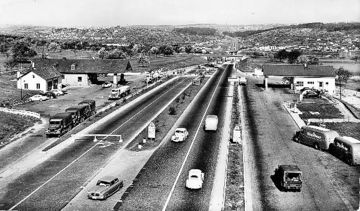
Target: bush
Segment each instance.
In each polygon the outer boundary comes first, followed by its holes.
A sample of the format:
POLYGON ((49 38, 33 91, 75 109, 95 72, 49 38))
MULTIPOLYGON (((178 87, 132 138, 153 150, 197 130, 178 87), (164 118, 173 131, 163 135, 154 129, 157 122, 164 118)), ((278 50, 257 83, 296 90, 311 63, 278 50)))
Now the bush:
POLYGON ((169 110, 169 115, 176 115, 177 114, 176 109, 175 107, 170 107, 169 110))

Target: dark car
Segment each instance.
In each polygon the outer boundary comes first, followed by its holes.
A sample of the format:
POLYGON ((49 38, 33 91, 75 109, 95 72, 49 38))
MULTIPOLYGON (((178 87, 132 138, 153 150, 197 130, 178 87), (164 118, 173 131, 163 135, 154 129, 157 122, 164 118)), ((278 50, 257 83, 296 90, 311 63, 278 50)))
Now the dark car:
POLYGON ((49 91, 47 92, 46 92, 43 94, 42 95, 46 96, 51 99, 57 98, 56 94, 50 91, 49 91))
POLYGON ((95 187, 91 189, 90 190, 88 193, 88 197, 89 199, 100 200, 104 200, 112 195, 118 191, 123 187, 123 181, 121 181, 116 177, 111 176, 107 176, 98 180, 95 187))
POLYGON ((301 191, 302 185, 302 171, 295 165, 279 165, 275 170, 275 175, 274 173, 275 180, 280 188, 285 191, 290 190, 301 191))

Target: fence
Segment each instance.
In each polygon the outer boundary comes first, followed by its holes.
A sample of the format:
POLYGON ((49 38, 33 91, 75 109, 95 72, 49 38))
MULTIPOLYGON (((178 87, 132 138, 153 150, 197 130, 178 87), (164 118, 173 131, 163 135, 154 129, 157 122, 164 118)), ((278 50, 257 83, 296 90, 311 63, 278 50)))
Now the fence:
POLYGON ((39 113, 23 110, 12 109, 0 107, 0 111, 4 112, 9 113, 20 115, 22 115, 34 117, 38 119, 40 119, 40 115, 39 113))

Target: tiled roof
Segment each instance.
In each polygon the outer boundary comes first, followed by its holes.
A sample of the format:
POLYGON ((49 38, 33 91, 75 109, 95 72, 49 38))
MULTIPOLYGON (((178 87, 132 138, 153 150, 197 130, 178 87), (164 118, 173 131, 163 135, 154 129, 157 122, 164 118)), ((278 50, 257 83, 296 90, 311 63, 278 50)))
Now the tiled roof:
POLYGON ((305 68, 304 65, 263 65, 263 72, 265 76, 295 76, 316 77, 334 77, 336 76, 334 68, 331 66, 313 65, 309 65, 305 68))
POLYGON ((63 73, 100 73, 104 74, 111 73, 122 73, 126 71, 132 71, 132 67, 128 60, 106 59, 35 59, 31 60, 35 63, 35 68, 39 67, 42 68, 51 68, 55 67, 59 72, 63 73), (72 70, 70 66, 75 65, 75 69, 72 70))
POLYGON ((20 78, 32 72, 38 75, 42 78, 46 80, 53 79, 53 78, 57 78, 61 77, 62 74, 59 72, 54 68, 29 68, 26 73, 21 76, 20 78))

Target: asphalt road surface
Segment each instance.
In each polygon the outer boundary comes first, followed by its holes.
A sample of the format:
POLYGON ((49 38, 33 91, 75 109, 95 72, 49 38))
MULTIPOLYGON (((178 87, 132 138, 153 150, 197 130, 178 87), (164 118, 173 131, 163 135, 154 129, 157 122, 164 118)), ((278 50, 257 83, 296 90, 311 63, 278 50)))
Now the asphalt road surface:
MULTIPOLYGON (((79 139, 59 153, 55 155, 48 160, 7 184, 0 184, 1 189, 0 209, 33 210, 58 210, 65 206, 82 188, 91 178, 119 148, 123 147, 126 143, 119 143, 118 138, 113 137, 109 137, 101 141, 102 145, 92 142, 93 138, 88 138, 84 137, 79 139)), ((132 107, 112 117, 113 118, 90 133, 103 134, 121 134, 124 140, 128 140, 130 136, 133 137, 138 128, 148 121, 152 116, 187 85, 191 82, 192 78, 180 78, 156 91, 132 107)))
POLYGON ((265 91, 260 85, 262 81, 249 80, 247 87, 243 87, 242 98, 246 104, 246 143, 249 149, 247 153, 251 162, 244 164, 249 166, 250 171, 245 176, 250 178, 251 182, 252 206, 252 210, 350 210, 357 209, 358 197, 358 177, 359 179, 358 167, 352 167, 337 159, 327 152, 319 151, 307 146, 293 142, 292 138, 298 128, 294 122, 282 106, 282 103, 286 100, 293 100, 295 96, 288 93, 283 88, 271 88, 265 91), (276 167, 281 164, 297 164, 303 173, 303 187, 301 192, 284 192, 280 191, 273 181, 272 176, 276 167))
POLYGON ((185 142, 178 143, 174 143, 168 140, 154 153, 136 179, 132 188, 127 191, 130 193, 123 197, 123 202, 118 210, 208 210, 213 182, 221 134, 219 131, 223 124, 222 116, 225 111, 225 95, 227 87, 227 78, 231 73, 233 65, 229 65, 223 70, 218 70, 214 76, 204 89, 195 100, 189 111, 180 126, 188 129, 189 135, 185 142), (205 178, 203 188, 199 190, 189 190, 185 188, 185 182, 188 175, 188 171, 194 168, 201 169, 205 174, 205 178), (205 114, 214 114, 219 116, 219 125, 218 132, 205 132, 203 129, 203 118, 205 114))

